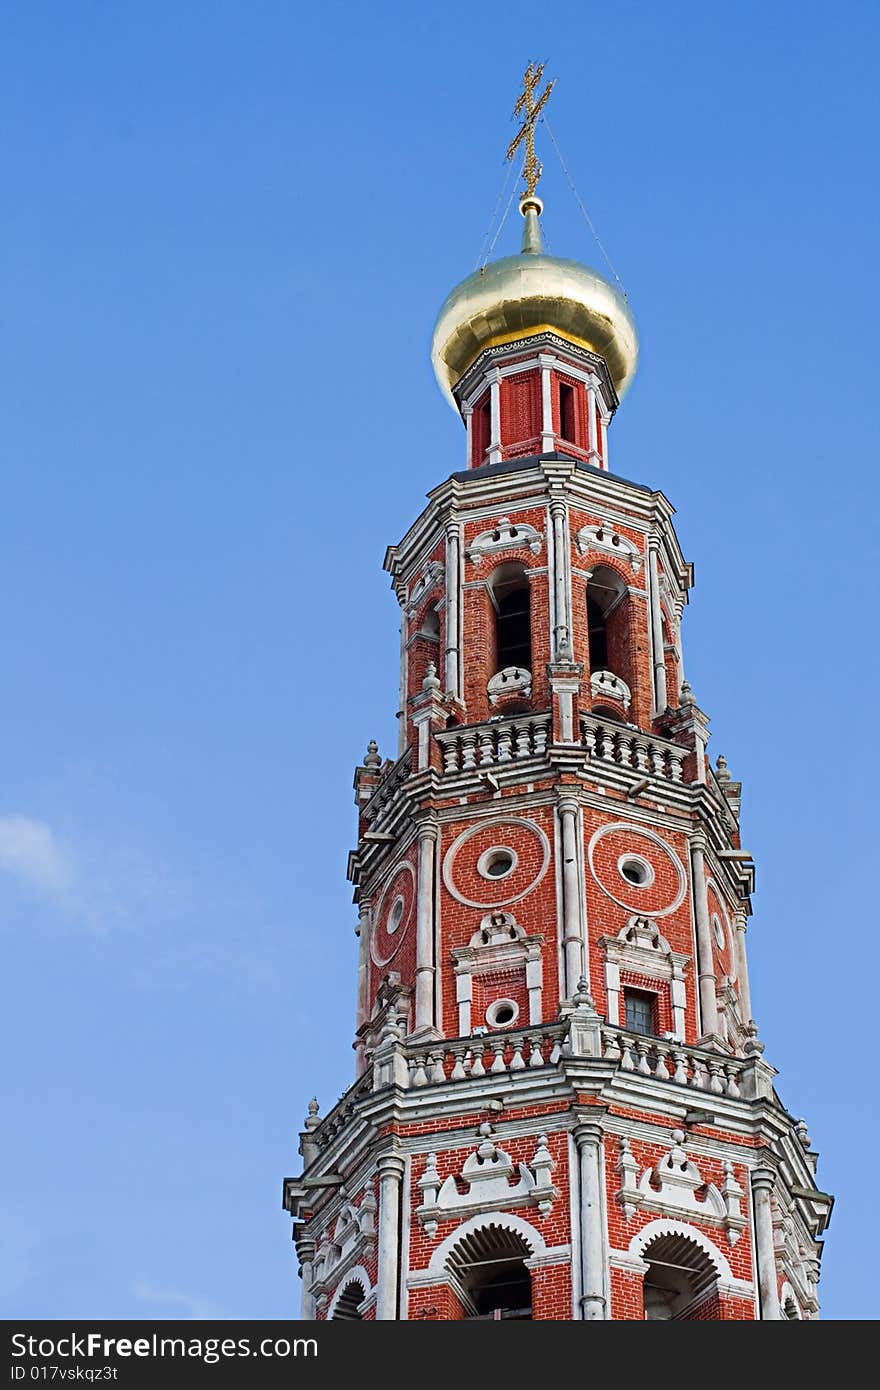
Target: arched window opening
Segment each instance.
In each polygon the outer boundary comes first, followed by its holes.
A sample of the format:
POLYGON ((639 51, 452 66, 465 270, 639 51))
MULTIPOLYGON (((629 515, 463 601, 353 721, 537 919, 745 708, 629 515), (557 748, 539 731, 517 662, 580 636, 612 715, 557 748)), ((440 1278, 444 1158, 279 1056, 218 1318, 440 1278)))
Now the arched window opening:
POLYGON ((608 566, 599 565, 593 570, 587 585, 587 613, 589 660, 591 674, 607 669, 630 685, 629 639, 627 619, 629 604, 627 586, 618 574, 608 566))
POLYGON ((644 1277, 644 1315, 646 1320, 703 1320, 717 1317, 717 1269, 707 1253, 694 1241, 683 1235, 658 1236, 644 1251, 643 1258, 650 1266, 644 1277))
POLYGON ((526 570, 522 565, 504 565, 492 577, 490 591, 496 615, 496 672, 509 667, 517 667, 528 671, 532 669, 530 590, 526 570))
POLYGON ((620 712, 610 707, 611 706, 593 705, 592 713, 597 717, 605 720, 622 724, 626 722, 622 717, 620 712))
POLYGON ((438 610, 436 606, 431 606, 423 616, 420 627, 420 635, 431 641, 439 642, 440 638, 440 618, 438 610))
POLYGON ((366 1297, 364 1288, 360 1282, 353 1280, 346 1285, 337 1301, 331 1320, 363 1320, 361 1305, 366 1297))
POLYGON ((450 1254, 447 1266, 457 1286, 469 1319, 532 1319, 531 1275, 525 1263, 531 1253, 523 1238, 514 1232, 491 1225, 466 1235, 450 1254))

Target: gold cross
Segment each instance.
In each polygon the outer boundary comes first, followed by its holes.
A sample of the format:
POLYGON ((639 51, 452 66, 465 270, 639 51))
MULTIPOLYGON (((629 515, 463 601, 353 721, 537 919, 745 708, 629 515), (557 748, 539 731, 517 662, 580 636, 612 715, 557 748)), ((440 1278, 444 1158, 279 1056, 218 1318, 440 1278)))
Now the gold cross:
POLYGON ((546 103, 555 84, 555 79, 549 82, 540 98, 535 103, 535 91, 541 79, 545 65, 529 63, 523 78, 523 90, 514 109, 515 118, 525 113, 523 125, 508 147, 506 159, 511 160, 524 139, 526 150, 523 170, 526 184, 525 196, 533 197, 544 166, 537 160, 534 145, 534 128, 536 119, 546 103))

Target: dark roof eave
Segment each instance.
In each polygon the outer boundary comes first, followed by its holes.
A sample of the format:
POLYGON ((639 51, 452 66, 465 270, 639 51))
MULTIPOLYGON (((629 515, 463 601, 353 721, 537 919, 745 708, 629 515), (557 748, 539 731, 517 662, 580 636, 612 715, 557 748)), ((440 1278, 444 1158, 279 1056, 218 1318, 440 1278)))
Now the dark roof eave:
POLYGON ((650 495, 654 490, 644 484, 613 474, 594 465, 561 452, 554 451, 550 453, 517 457, 456 472, 451 475, 452 479, 458 482, 466 482, 472 479, 488 478, 510 472, 523 471, 538 465, 545 460, 554 461, 571 461, 580 470, 627 485, 650 495))

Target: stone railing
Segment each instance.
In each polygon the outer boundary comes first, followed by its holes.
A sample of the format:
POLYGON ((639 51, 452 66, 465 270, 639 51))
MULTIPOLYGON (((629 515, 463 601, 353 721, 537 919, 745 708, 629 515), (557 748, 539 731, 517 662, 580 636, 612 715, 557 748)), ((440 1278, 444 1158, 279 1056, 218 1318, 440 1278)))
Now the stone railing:
POLYGON ((367 1070, 348 1089, 327 1114, 319 1119, 317 1115, 317 1102, 313 1102, 314 1118, 306 1121, 307 1133, 305 1137, 316 1152, 325 1148, 348 1124, 355 1112, 356 1103, 372 1090, 372 1074, 367 1070))
POLYGON ((591 758, 634 771, 645 777, 663 778, 673 783, 681 783, 683 779, 682 763, 689 755, 688 749, 670 741, 635 730, 611 720, 592 715, 583 715, 580 720, 582 741, 591 758))
POLYGON ((728 1057, 675 1042, 637 1035, 602 1025, 603 1059, 617 1062, 620 1070, 687 1087, 710 1094, 739 1098, 743 1093, 741 1082, 749 1063, 743 1059, 728 1057))
POLYGON ((551 713, 521 715, 443 731, 436 735, 442 749, 444 773, 466 772, 483 767, 499 765, 532 757, 542 756, 546 750, 551 733, 551 713))
POLYGON ((533 1069, 556 1064, 561 1057, 567 1023, 536 1025, 527 1029, 506 1030, 502 1033, 440 1042, 430 1045, 406 1046, 404 1050, 408 1071, 408 1084, 411 1088, 533 1069))
POLYGON ((774 1070, 762 1061, 760 1043, 756 1054, 740 1058, 677 1042, 629 1032, 606 1024, 589 1003, 584 1005, 575 997, 576 1004, 560 1021, 481 1035, 421 1043, 405 1043, 400 1020, 389 1020, 371 1060, 373 1090, 392 1084, 407 1090, 540 1069, 585 1059, 610 1065, 617 1071, 645 1077, 704 1094, 735 1099, 771 1098, 774 1070))
POLYGON ((374 823, 412 771, 412 748, 408 747, 397 761, 387 769, 363 807, 362 812, 366 819, 374 823))

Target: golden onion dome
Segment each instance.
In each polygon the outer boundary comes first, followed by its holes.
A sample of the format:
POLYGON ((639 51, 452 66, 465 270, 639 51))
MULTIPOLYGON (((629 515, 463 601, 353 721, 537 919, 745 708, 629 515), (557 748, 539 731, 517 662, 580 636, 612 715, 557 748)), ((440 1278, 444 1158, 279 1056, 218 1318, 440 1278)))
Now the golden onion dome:
POLYGON ((603 357, 619 397, 623 397, 635 374, 638 357, 638 341, 634 320, 625 298, 599 273, 577 262, 543 254, 538 220, 542 206, 539 198, 523 198, 520 208, 526 220, 521 254, 491 262, 455 286, 442 306, 433 333, 432 362, 440 387, 455 409, 454 387, 483 350, 548 330, 603 357))

